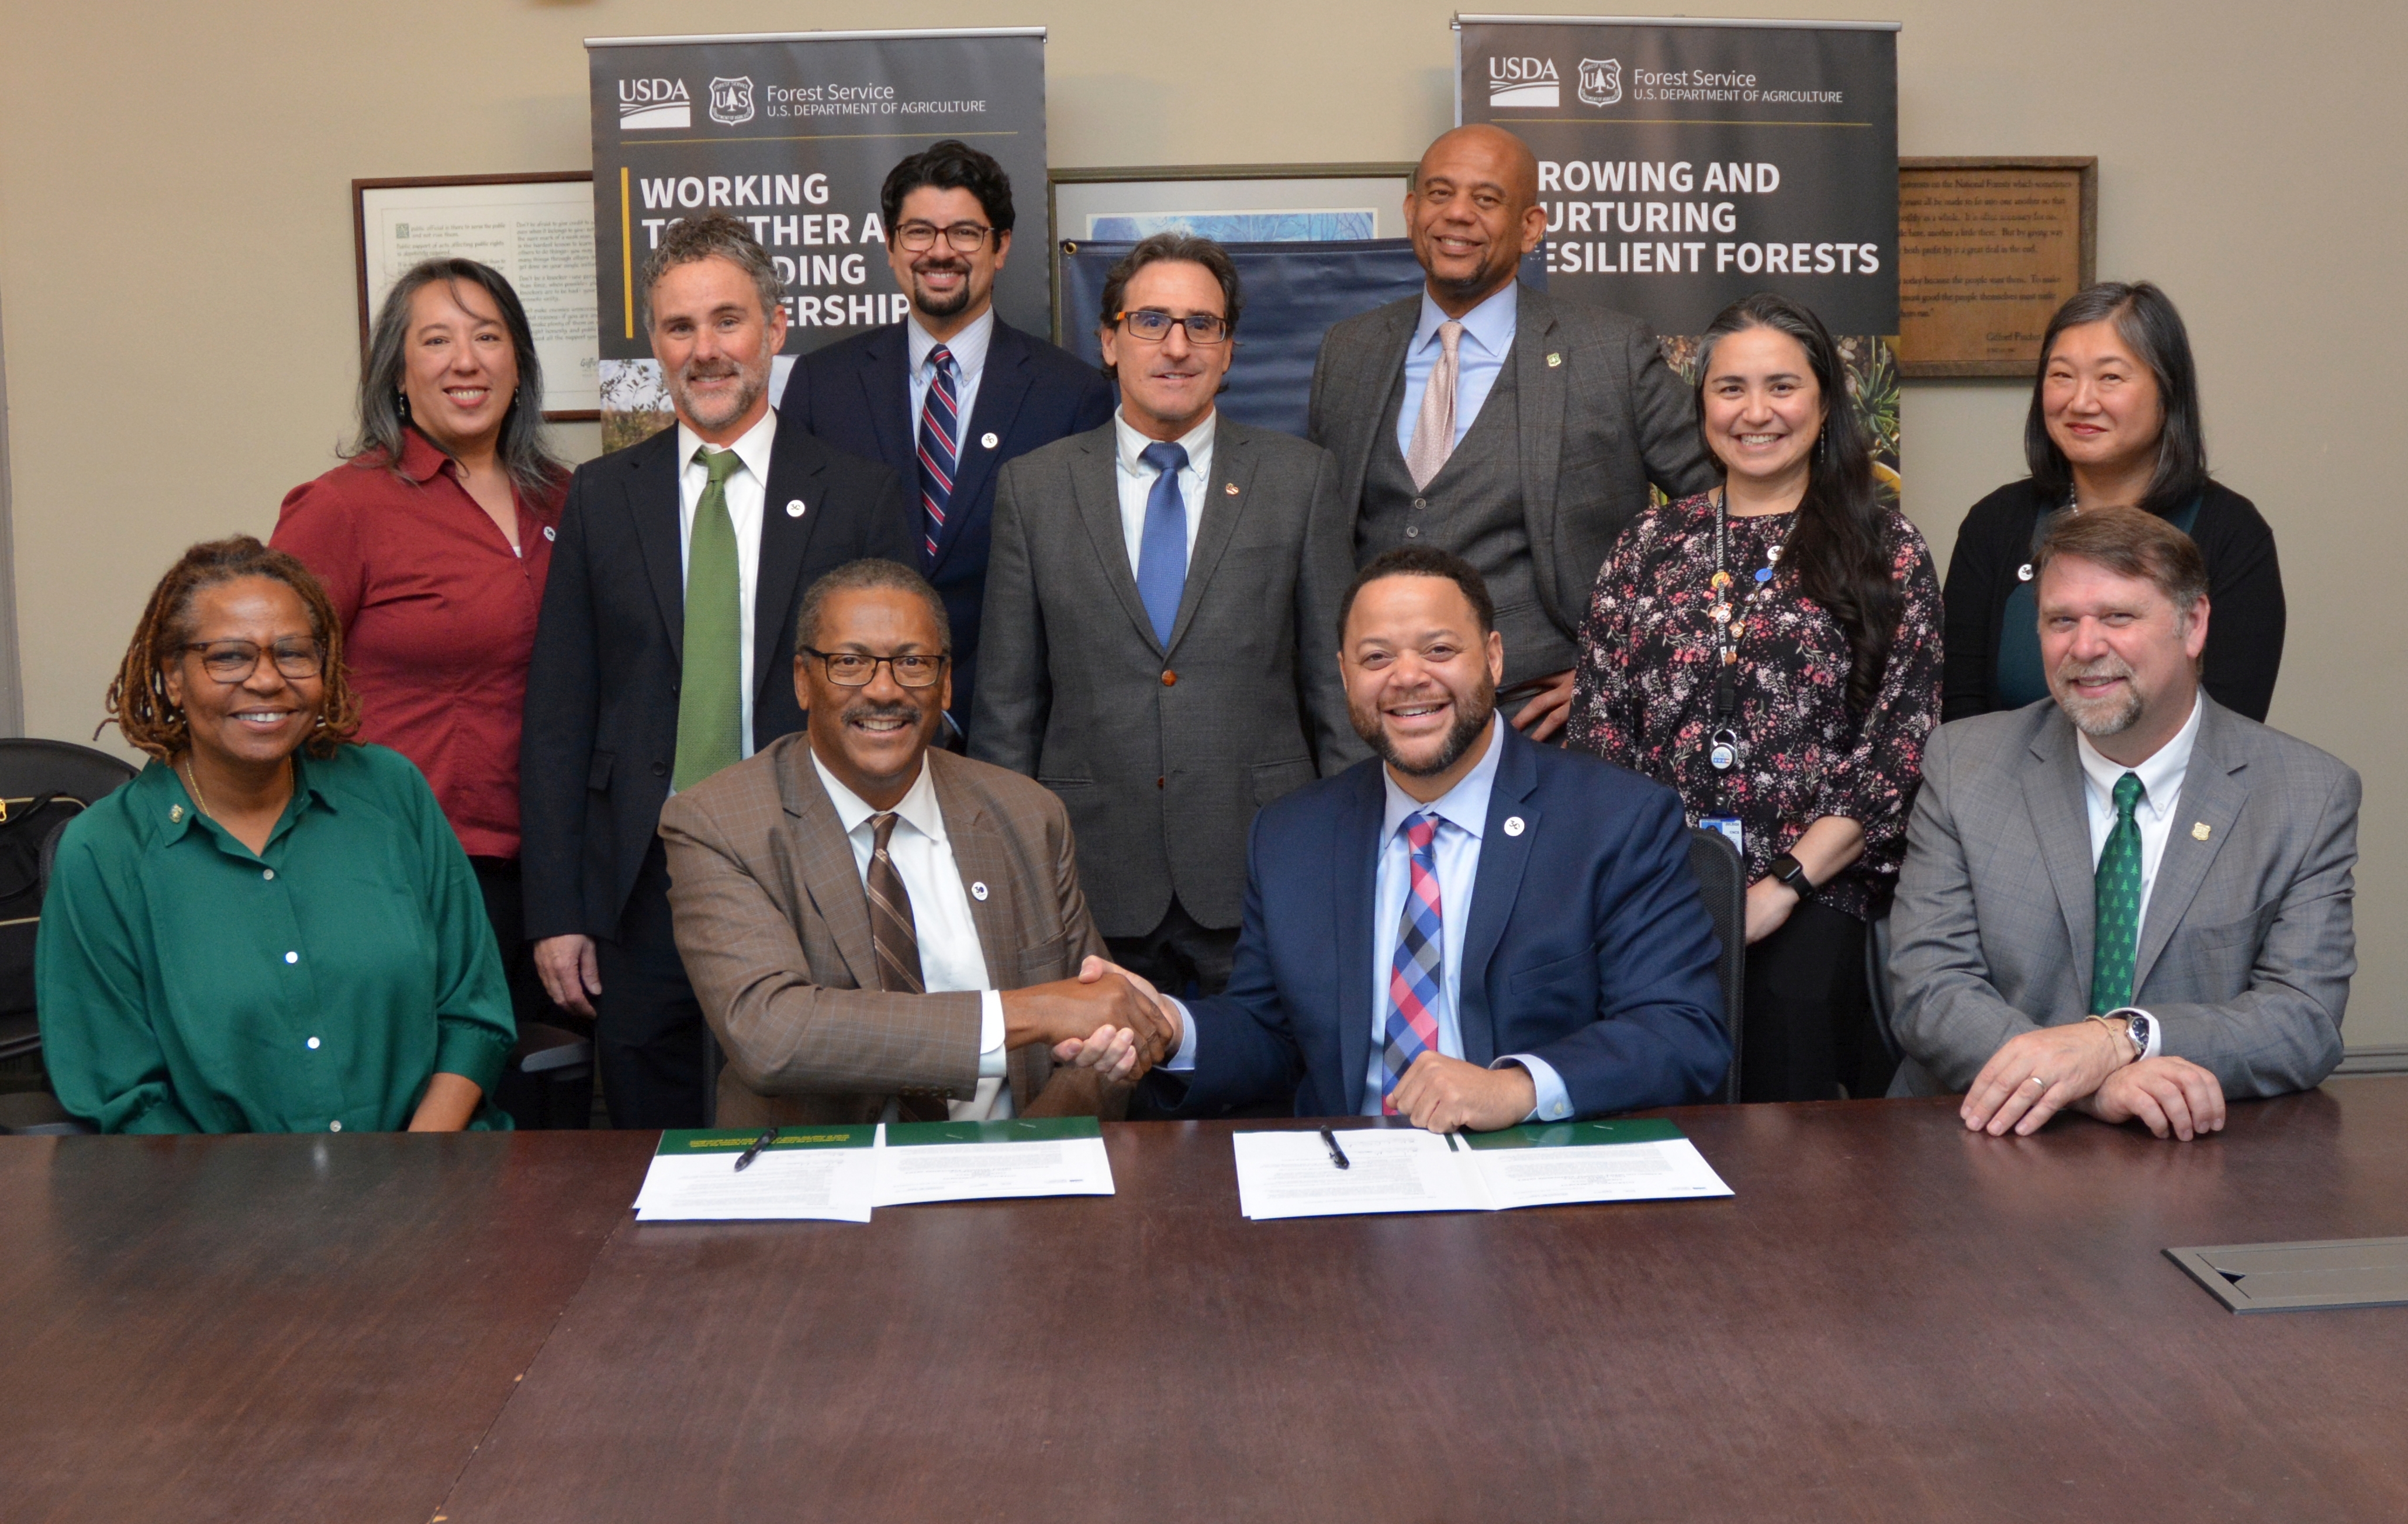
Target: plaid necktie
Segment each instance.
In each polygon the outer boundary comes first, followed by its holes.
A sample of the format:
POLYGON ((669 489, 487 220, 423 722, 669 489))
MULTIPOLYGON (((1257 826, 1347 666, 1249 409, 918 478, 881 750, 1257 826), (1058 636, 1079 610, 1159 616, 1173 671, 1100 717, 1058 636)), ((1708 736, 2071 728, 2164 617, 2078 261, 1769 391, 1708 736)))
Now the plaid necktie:
POLYGON ((1438 821, 1432 813, 1424 811, 1409 818, 1402 830, 1410 848, 1410 886, 1403 905, 1390 976, 1384 1047, 1385 1069, 1382 1096, 1383 1114, 1397 1114, 1392 1093, 1419 1054, 1439 1049, 1438 1006, 1442 958, 1442 912, 1433 848, 1438 821))
MULTIPOLYGON (((882 991, 924 994, 924 975, 917 946, 915 924, 910 896, 890 855, 890 841, 898 816, 894 811, 873 814, 874 847, 865 878, 875 956, 882 991)), ((899 1096, 898 1114, 904 1121, 945 1121, 951 1114, 945 1101, 931 1096, 899 1096)))
POLYGON ((928 363, 932 373, 924 402, 917 453, 924 522, 923 531, 925 569, 932 569, 945 524, 957 467, 958 396, 953 374, 955 363, 948 348, 939 344, 929 352, 928 363))
POLYGON ((689 538, 684 597, 681 680, 672 787, 680 792, 742 759, 742 716, 741 592, 738 542, 725 496, 725 482, 743 464, 736 452, 702 450, 696 452, 709 479, 697 504, 689 538))
POLYGON ((2095 940, 2090 1014, 2102 1014, 2129 1005, 2132 1001, 2142 886, 2142 843, 2134 810, 2145 793, 2137 773, 2127 771, 2116 781, 2112 796, 2117 817, 2109 833, 2094 876, 2095 940))

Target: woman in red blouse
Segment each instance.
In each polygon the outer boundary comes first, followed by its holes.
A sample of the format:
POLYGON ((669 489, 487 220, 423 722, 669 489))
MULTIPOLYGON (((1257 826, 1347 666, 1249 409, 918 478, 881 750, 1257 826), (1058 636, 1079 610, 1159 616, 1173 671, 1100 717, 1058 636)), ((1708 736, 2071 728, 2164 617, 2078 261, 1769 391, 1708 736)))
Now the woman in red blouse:
POLYGON ((344 628, 344 647, 362 717, 360 739, 396 749, 420 768, 475 868, 510 980, 518 1018, 557 1021, 527 958, 519 901, 519 742, 526 677, 549 561, 569 475, 542 442, 540 368, 524 309, 508 281, 489 266, 461 258, 424 261, 403 276, 382 304, 360 379, 358 439, 348 461, 287 495, 271 544, 300 558, 325 586, 344 628))
POLYGON ((1584 626, 1569 742, 1664 783, 1681 793, 1690 820, 1730 834, 1748 864, 1742 1099, 1755 1101, 1884 1094, 1891 1069, 1872 1025, 1862 969, 1866 919, 1893 888, 1925 740, 1940 713, 1941 614, 1938 581, 1920 533, 1875 496, 1868 446, 1849 403, 1837 347, 1811 310, 1768 293, 1733 303, 1710 326, 1700 343, 1698 407, 1701 433, 1725 479, 1721 489, 1649 510, 1627 527, 1600 573, 1584 626))

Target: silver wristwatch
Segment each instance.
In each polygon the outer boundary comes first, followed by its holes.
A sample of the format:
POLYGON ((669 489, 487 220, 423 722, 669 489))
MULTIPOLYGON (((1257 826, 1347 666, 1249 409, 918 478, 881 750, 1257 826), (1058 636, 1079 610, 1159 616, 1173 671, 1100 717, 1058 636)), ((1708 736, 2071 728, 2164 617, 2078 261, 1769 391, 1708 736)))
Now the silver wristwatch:
POLYGON ((2135 1048, 2135 1062, 2147 1055, 2155 1035, 2156 1018, 2145 1012, 2135 1009, 2115 1013, 2126 1017, 2126 1035, 2135 1048))

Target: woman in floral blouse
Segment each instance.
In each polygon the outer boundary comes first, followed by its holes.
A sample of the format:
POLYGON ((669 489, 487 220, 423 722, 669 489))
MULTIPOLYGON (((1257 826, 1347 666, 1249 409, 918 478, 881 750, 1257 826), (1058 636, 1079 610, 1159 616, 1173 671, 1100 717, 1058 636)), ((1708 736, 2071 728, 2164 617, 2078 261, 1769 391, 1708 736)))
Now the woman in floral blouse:
POLYGON ((1758 294, 1727 308, 1700 340, 1698 406, 1701 433, 1725 479, 1721 489, 1652 510, 1631 523, 1600 572, 1583 635, 1569 742, 1664 783, 1680 792, 1691 820, 1731 834, 1748 864, 1743 1100, 1786 1100, 1883 1094, 1890 1067, 1872 1026, 1863 974, 1865 921, 1894 885, 1925 739, 1940 713, 1940 590, 1926 545, 1912 524, 1876 500, 1867 443, 1850 408, 1837 347, 1813 313, 1780 295, 1758 294))

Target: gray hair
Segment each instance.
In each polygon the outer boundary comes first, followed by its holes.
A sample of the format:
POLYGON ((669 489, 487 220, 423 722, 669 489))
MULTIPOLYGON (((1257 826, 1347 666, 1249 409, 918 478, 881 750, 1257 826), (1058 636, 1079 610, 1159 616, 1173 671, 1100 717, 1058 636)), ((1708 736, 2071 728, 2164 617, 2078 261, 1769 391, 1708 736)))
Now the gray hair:
POLYGON ((784 284, 771 261, 744 222, 724 212, 713 212, 700 217, 681 220, 669 225, 642 266, 638 283, 644 295, 647 324, 652 321, 651 296, 659 280, 673 267, 712 257, 725 259, 746 272, 756 285, 765 319, 774 312, 783 298, 784 284))
POLYGON ((913 568, 890 559, 867 557, 849 562, 819 577, 803 596, 796 625, 797 646, 817 645, 819 624, 826 600, 839 593, 866 590, 894 590, 918 597, 927 607, 939 631, 941 653, 950 656, 953 652, 950 620, 944 602, 929 582, 913 568))
POLYGON ((403 386, 411 309, 417 292, 440 280, 458 301, 458 285, 465 281, 481 288, 495 303, 512 345, 519 385, 506 412, 496 449, 498 460, 515 486, 532 491, 547 487, 566 474, 566 467, 550 451, 543 436, 540 402, 543 394, 541 369, 525 310, 507 279, 479 261, 436 257, 414 266, 395 282, 381 305, 362 367, 357 402, 358 435, 343 454, 364 465, 385 464, 399 474, 408 417, 403 386))

